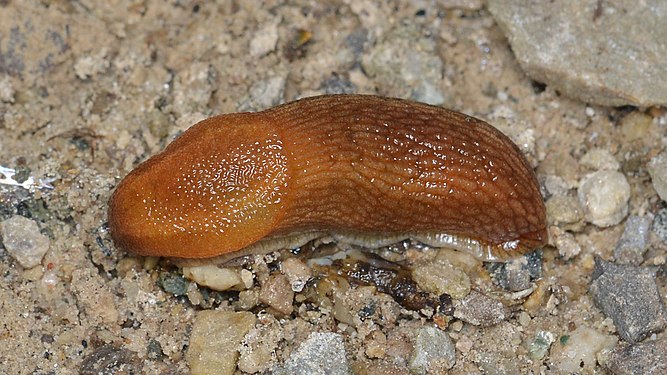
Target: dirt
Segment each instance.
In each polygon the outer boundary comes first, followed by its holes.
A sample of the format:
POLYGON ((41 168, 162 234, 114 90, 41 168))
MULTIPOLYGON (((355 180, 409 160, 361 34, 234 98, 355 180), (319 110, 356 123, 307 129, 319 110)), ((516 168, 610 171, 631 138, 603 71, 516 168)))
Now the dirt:
MULTIPOLYGON (((199 2, 195 1, 58 1, 24 2, 0 1, 0 164, 36 178, 48 178, 54 189, 30 189, 0 184, 0 221, 17 214, 33 219, 52 243, 40 266, 25 270, 0 247, 0 368, 2 373, 66 374, 90 371, 165 374, 188 372, 185 356, 196 311, 209 308, 242 310, 247 293, 198 291, 176 292, 165 285, 165 277, 181 281, 178 270, 153 258, 139 258, 115 248, 105 228, 107 203, 115 185, 137 164, 163 148, 175 136, 195 122, 213 114, 259 109, 314 94, 351 92, 440 101, 443 106, 488 120, 515 139, 536 170, 541 184, 549 176, 561 177, 573 197, 579 180, 589 171, 576 162, 591 148, 603 148, 615 156, 631 186, 630 214, 651 215, 664 206, 651 186, 645 163, 660 151, 665 115, 659 107, 647 111, 655 119, 642 137, 628 141, 621 119, 636 108, 589 107, 525 77, 499 27, 484 8, 449 7, 445 1, 386 2, 346 1, 199 2), (398 54, 374 61, 371 56, 384 48, 398 54), (414 43, 399 44, 409 49, 389 49, 401 37, 414 43), (377 69, 386 61, 393 63, 385 69, 377 69)), ((510 363, 521 372, 553 373, 549 358, 530 360, 526 346, 540 329, 560 337, 584 325, 613 336, 614 326, 593 304, 587 290, 595 254, 609 259, 624 225, 601 228, 588 224, 572 232, 582 252, 566 261, 552 245, 544 249, 542 274, 532 306, 516 300, 512 317, 492 327, 444 325, 457 344, 457 361, 452 373, 502 373, 494 363, 510 363), (531 319, 520 321, 521 312, 528 312, 531 319)), ((374 329, 359 327, 301 307, 297 294, 294 313, 285 316, 271 310, 262 318, 266 326, 285 324, 273 348, 278 348, 265 367, 284 361, 310 330, 343 333, 348 356, 359 373, 373 373, 410 354, 415 326, 433 323, 420 313, 402 311, 388 296, 362 286, 350 306, 374 293, 386 312, 374 329)), ((492 294, 505 293, 484 270, 470 273, 474 288, 492 294)), ((663 264, 667 245, 652 236, 646 264, 663 264)), ((594 364, 581 372, 600 373, 603 368, 594 364)), ((399 362, 397 374, 408 370, 399 362)), ((256 311, 257 301, 252 301, 249 310, 256 311)), ((364 306, 348 307, 358 313, 364 306)))

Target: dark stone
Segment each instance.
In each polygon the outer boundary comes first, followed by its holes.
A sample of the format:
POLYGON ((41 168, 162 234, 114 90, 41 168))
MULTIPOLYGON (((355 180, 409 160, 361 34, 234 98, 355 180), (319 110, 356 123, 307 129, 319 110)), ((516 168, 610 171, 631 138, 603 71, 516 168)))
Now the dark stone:
POLYGON ((637 342, 642 340, 653 333, 662 331, 667 325, 667 318, 664 305, 656 284, 657 267, 640 267, 629 265, 617 265, 597 257, 589 290, 597 307, 607 316, 612 318, 620 336, 627 342, 637 342))
POLYGON ((610 356, 610 360, 606 363, 606 367, 612 374, 621 375, 632 375, 636 374, 651 375, 658 375, 667 374, 667 339, 663 339, 654 341, 648 341, 641 343, 616 347, 610 356))
POLYGON ((106 345, 99 348, 84 358, 81 364, 80 375, 111 375, 120 373, 129 374, 139 374, 141 370, 141 363, 134 353, 128 350, 117 348, 112 345, 106 345))

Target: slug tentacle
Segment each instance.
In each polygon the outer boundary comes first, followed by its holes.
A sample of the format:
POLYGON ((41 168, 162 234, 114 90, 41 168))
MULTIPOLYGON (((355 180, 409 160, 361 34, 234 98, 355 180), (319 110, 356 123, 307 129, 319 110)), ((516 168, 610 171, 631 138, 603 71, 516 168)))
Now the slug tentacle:
POLYGON ((120 183, 110 202, 109 219, 112 236, 120 247, 140 254, 192 258, 205 258, 239 251, 261 241, 263 249, 267 238, 293 237, 297 232, 322 232, 362 238, 379 234, 410 236, 428 244, 465 249, 484 260, 502 260, 542 246, 547 240, 545 208, 534 173, 517 147, 505 135, 486 123, 466 115, 441 108, 403 100, 360 95, 332 95, 309 98, 285 104, 262 112, 223 115, 204 120, 184 133, 161 153, 142 164, 120 183))

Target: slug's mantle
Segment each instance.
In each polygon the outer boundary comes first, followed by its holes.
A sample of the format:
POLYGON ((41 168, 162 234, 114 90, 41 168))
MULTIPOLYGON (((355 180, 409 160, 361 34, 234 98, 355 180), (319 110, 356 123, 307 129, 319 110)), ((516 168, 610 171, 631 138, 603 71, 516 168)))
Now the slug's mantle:
POLYGON ((470 251, 481 259, 500 260, 532 250, 545 244, 547 238, 545 208, 534 173, 516 145, 506 136, 485 122, 463 114, 438 107, 404 100, 362 95, 330 95, 303 99, 260 112, 218 115, 196 124, 176 139, 161 153, 145 161, 123 179, 110 199, 109 224, 112 237, 119 247, 141 255, 193 258, 206 258, 251 248, 257 244, 285 243, 284 238, 300 238, 300 234, 330 233, 352 238, 364 245, 369 238, 408 236, 433 245, 447 246, 470 251))

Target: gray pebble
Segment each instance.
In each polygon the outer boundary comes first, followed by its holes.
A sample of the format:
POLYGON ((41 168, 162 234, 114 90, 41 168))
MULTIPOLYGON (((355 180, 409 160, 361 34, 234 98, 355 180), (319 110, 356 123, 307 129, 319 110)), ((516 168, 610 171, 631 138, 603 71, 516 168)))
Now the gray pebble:
POLYGON ((509 317, 509 310, 499 301, 479 292, 473 290, 467 297, 455 303, 454 317, 468 323, 479 326, 490 326, 501 322, 509 317))
POLYGON ((658 375, 667 374, 667 339, 664 338, 660 340, 652 341, 647 340, 646 342, 617 347, 611 354, 609 360, 605 365, 613 375, 632 375, 636 374, 651 375, 658 375))
POLYGON ((597 307, 601 309, 606 316, 611 317, 620 335, 625 341, 634 342, 640 341, 653 333, 662 331, 667 325, 667 318, 664 305, 656 284, 656 275, 657 269, 653 267, 639 267, 628 265, 617 265, 597 257, 589 290, 597 307))
POLYGON ((285 375, 345 375, 352 374, 346 355, 342 336, 335 333, 319 333, 315 332, 310 335, 290 356, 282 369, 276 370, 276 374, 285 375))
POLYGON ((654 218, 652 225, 652 230, 662 241, 667 243, 667 208, 663 208, 657 212, 654 218))
POLYGON ((615 248, 614 253, 614 258, 620 263, 638 265, 642 263, 644 254, 647 248, 650 221, 646 218, 632 215, 626 221, 624 231, 615 248))
POLYGON ((519 291, 527 289, 532 286, 532 280, 540 277, 542 268, 542 251, 534 251, 522 257, 510 260, 504 263, 488 263, 484 266, 488 268, 494 279, 500 286, 509 291, 519 291))
POLYGON ((455 353, 456 355, 455 347, 447 333, 435 327, 422 327, 418 331, 414 346, 414 350, 409 361, 409 367, 413 374, 428 374, 443 373, 454 366, 456 360, 455 353))

